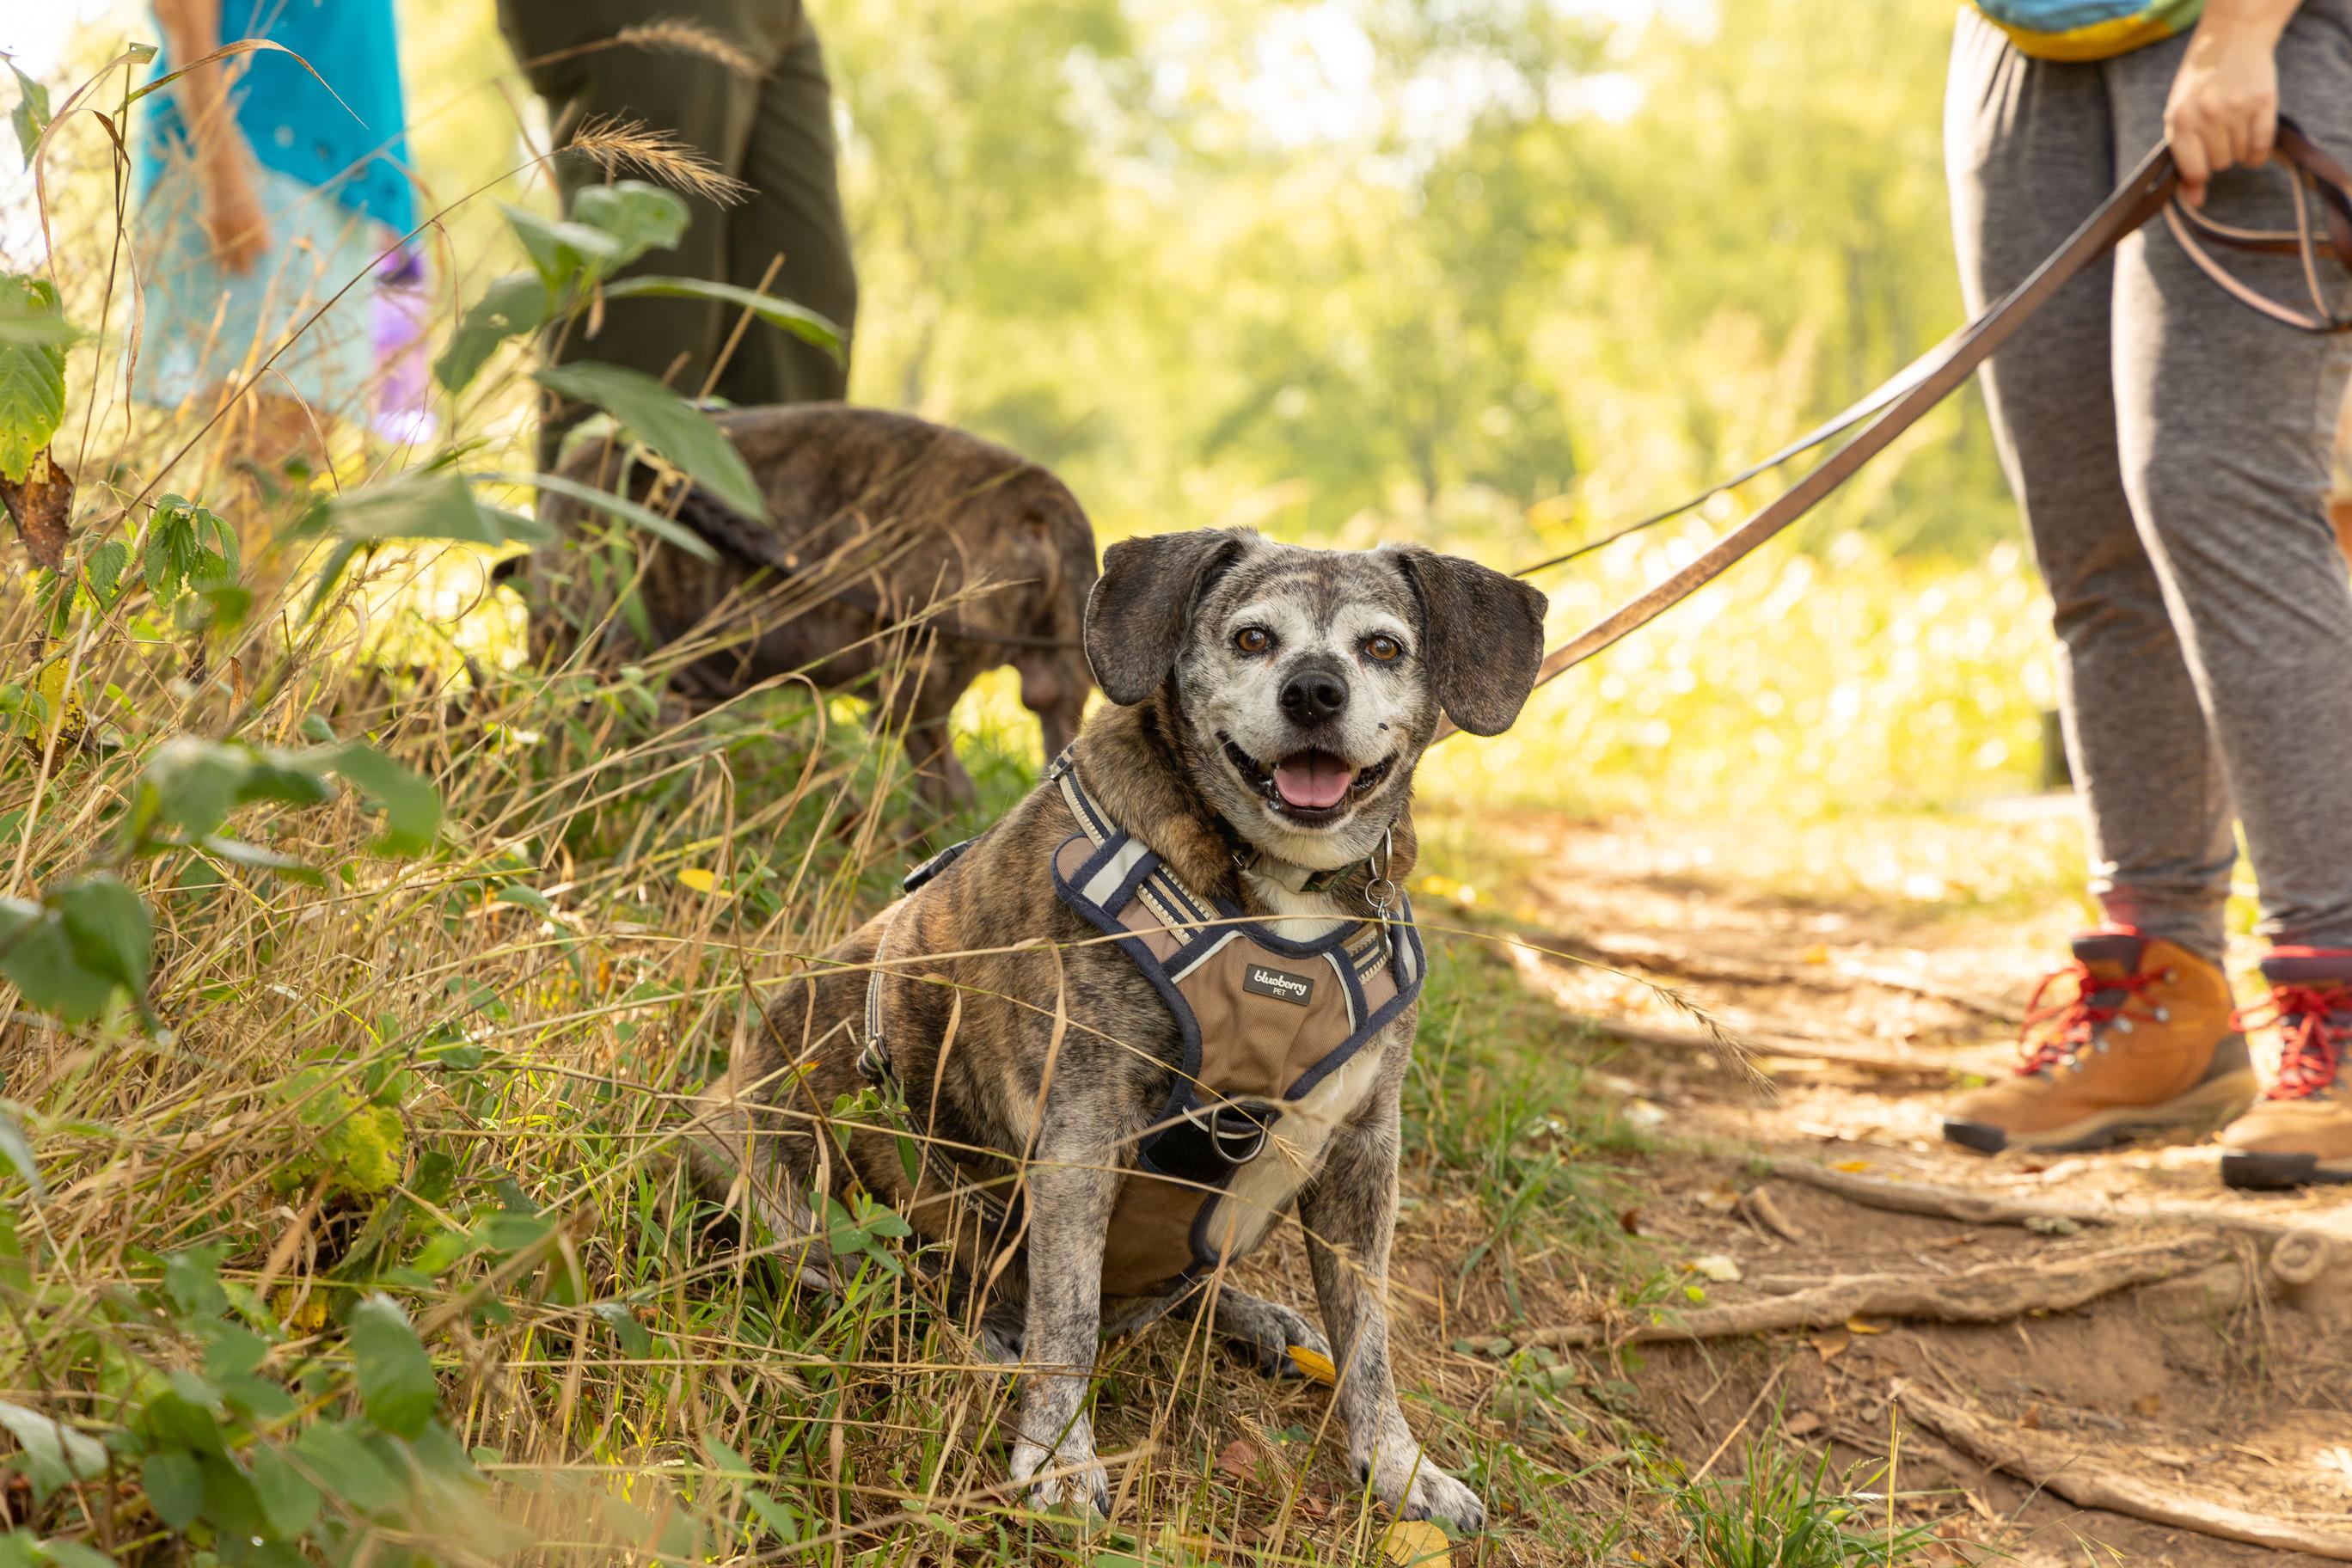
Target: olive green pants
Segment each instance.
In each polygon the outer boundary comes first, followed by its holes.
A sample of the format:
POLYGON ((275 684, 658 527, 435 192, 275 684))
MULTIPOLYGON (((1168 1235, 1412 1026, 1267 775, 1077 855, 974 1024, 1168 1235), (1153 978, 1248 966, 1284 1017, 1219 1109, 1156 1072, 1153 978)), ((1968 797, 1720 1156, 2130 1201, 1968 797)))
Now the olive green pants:
MULTIPOLYGON (((610 118, 670 132, 750 188, 734 205, 689 195, 689 227, 676 249, 652 252, 625 270, 757 286, 825 315, 845 333, 842 361, 778 328, 753 320, 730 349, 744 312, 719 303, 677 298, 613 301, 593 335, 576 322, 557 344, 557 357, 614 363, 658 377, 689 396, 708 392, 741 405, 841 398, 846 386, 846 335, 854 324, 857 289, 838 189, 829 86, 818 38, 796 0, 498 0, 500 25, 534 89, 546 100, 559 149, 584 124, 610 118), (755 70, 677 47, 598 44, 629 26, 660 19, 689 21, 739 48, 755 70)), ((605 177, 591 159, 558 157, 557 177, 567 209, 575 192, 605 177)), ((546 435, 547 454, 569 420, 559 412, 546 435)))

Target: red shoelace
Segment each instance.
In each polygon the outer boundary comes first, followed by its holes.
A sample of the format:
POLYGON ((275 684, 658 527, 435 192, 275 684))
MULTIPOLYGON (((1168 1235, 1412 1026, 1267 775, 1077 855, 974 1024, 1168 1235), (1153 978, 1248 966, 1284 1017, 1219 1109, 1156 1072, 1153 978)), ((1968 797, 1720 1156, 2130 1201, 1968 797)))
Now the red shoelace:
POLYGON ((2025 1055, 2018 1072, 2026 1077, 2047 1069, 2092 1043, 2097 1030, 2122 1016, 2155 1022, 2153 1012, 2126 1013, 2130 1001, 2164 979, 2161 970, 2098 977, 2079 959, 2042 977, 2029 1001, 2020 1030, 2020 1045, 2025 1055), (2053 985, 2063 981, 2072 982, 2074 993, 2063 1000, 2045 1005, 2044 997, 2053 985), (2037 1025, 2055 1026, 2039 1040, 2033 1037, 2037 1025), (2095 1002, 2094 997, 2111 994, 2113 1003, 2095 1002))
POLYGON ((2336 1080, 2345 1038, 2352 1034, 2352 1022, 2334 1022, 2338 1016, 2352 1021, 2352 996, 2341 984, 2320 986, 2285 984, 2273 986, 2267 999, 2255 1009, 2233 1013, 2231 1027, 2242 1030, 2275 1024, 2282 1029, 2283 1049, 2277 1078, 2265 1097, 2273 1100, 2299 1100, 2330 1088, 2336 1080))

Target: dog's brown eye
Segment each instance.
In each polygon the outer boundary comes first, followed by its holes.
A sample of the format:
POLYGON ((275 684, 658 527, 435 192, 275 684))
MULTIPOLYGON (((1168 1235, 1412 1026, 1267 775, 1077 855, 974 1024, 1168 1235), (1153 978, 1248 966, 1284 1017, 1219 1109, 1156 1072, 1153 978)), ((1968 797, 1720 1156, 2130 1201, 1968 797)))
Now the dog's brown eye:
POLYGON ((1270 635, 1262 627, 1248 626, 1238 631, 1234 637, 1234 647, 1243 653, 1255 655, 1265 653, 1273 644, 1270 635))
POLYGON ((1402 647, 1397 639, 1384 635, 1376 635, 1365 641, 1364 650, 1369 657, 1379 662, 1391 662, 1401 657, 1403 651, 1402 647))

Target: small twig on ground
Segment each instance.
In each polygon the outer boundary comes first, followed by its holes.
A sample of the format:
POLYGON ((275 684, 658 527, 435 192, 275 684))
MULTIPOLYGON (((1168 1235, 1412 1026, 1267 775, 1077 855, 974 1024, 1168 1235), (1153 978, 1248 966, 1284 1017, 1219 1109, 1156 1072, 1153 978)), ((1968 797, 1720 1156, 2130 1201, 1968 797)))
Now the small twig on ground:
POLYGON ((2352 1563, 2352 1534, 2287 1522, 2276 1517, 2186 1495, 2174 1479, 2152 1485, 2090 1456, 2078 1442, 2048 1433, 2018 1428, 1925 1394, 1915 1385, 1897 1379, 1892 1391, 1904 1414, 1984 1464, 2006 1471, 2071 1502, 2221 1539, 2352 1563))
POLYGON ((1695 1485, 1704 1479, 1732 1443, 1761 1407, 1780 1380, 1789 1363, 1785 1360, 1774 1368, 1737 1423, 1726 1435, 1710 1456, 1691 1477, 1688 1484, 1695 1485))
MULTIPOLYGON (((1918 1318, 1954 1322, 1996 1322, 2039 1311, 2070 1310, 2117 1290, 2166 1279, 2228 1258, 2231 1248, 2221 1236, 2197 1235, 2071 1258, 2036 1261, 2029 1269, 2013 1260, 1987 1264, 1948 1276, 1885 1273, 1843 1277, 1792 1294, 1696 1310, 1670 1321, 1640 1324, 1621 1337, 1627 1342, 1686 1341, 1838 1325, 1855 1316, 1918 1318)), ((1605 1322, 1586 1322, 1543 1327, 1518 1338, 1522 1347, 1589 1345, 1618 1339, 1605 1322)))

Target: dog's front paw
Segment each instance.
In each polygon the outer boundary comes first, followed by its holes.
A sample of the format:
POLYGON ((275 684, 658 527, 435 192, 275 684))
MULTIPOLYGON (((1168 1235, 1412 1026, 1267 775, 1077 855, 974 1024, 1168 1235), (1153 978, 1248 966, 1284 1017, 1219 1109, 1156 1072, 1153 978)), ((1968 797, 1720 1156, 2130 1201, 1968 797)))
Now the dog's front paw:
POLYGON ((1424 1458, 1420 1471, 1408 1489, 1404 1502, 1397 1510, 1400 1518, 1410 1520, 1427 1519, 1465 1534, 1482 1531, 1486 1518, 1483 1501, 1467 1485, 1435 1467, 1424 1458))
POLYGON ((1096 1457, 1089 1442, 1065 1441, 1057 1452, 1024 1438, 1015 1444, 1010 1470, 1015 1482, 1030 1482, 1029 1505, 1040 1512, 1069 1511, 1086 1518, 1108 1518, 1111 1508, 1111 1495, 1106 1470, 1096 1457))
POLYGON ((1402 1520, 1429 1520, 1462 1533, 1475 1533, 1484 1528, 1485 1511, 1483 1502, 1468 1486, 1439 1468, 1418 1446, 1407 1446, 1396 1450, 1384 1448, 1369 1464, 1360 1458, 1355 1462, 1359 1478, 1369 1478, 1374 1494, 1402 1520))

